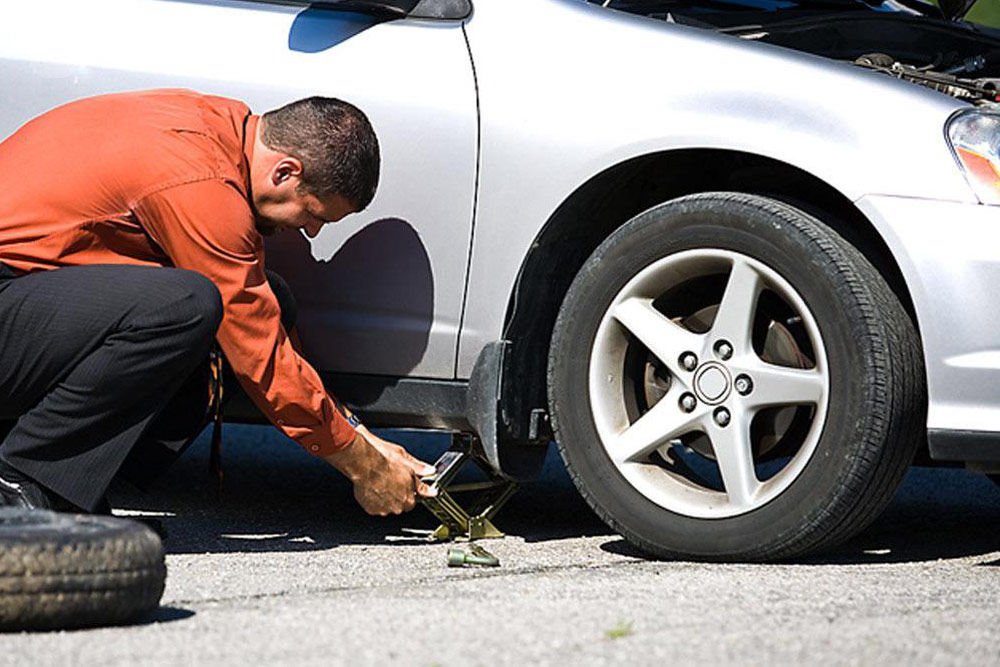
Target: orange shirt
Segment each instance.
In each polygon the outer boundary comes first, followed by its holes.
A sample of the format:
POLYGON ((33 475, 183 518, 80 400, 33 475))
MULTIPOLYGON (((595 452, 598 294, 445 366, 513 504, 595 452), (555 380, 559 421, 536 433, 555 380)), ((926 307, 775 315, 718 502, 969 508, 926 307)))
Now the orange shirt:
POLYGON ((279 429, 316 455, 326 455, 350 443, 355 431, 335 407, 316 371, 294 350, 280 321, 279 305, 264 275, 264 248, 249 201, 249 167, 258 119, 243 102, 180 90, 161 90, 94 97, 67 104, 32 120, 0 144, 0 261, 20 273, 84 264, 129 264, 171 266, 197 271, 213 281, 221 293, 225 316, 216 336, 239 381, 254 402, 279 429))

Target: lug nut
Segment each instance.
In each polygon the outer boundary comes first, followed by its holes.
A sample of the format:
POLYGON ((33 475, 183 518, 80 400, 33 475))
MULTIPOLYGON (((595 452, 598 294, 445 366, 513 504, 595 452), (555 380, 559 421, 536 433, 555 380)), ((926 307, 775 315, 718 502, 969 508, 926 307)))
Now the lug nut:
POLYGON ((735 379, 734 385, 738 393, 745 396, 751 393, 753 386, 752 380, 746 375, 740 375, 735 379))
POLYGON ((698 357, 692 352, 685 352, 680 356, 679 361, 682 368, 687 371, 694 371, 698 364, 698 357))
POLYGON ((719 426, 724 427, 728 425, 731 421, 731 417, 730 413, 727 409, 723 408, 718 408, 714 413, 714 418, 716 422, 719 426))
POLYGON ((693 394, 685 393, 680 397, 679 404, 682 410, 689 413, 695 409, 697 405, 697 399, 693 394))
POLYGON ((728 360, 733 355, 733 349, 730 343, 724 340, 723 340, 716 343, 714 347, 717 356, 724 360, 728 360))

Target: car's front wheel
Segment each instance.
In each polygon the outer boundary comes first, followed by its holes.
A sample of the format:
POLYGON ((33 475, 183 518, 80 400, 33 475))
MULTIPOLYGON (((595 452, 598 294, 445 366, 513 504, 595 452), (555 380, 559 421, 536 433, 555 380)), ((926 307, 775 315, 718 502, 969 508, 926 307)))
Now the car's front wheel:
POLYGON ((911 320, 881 276, 858 251, 820 221, 791 206, 763 197, 731 193, 710 193, 675 200, 646 211, 615 232, 590 257, 571 286, 557 320, 550 355, 550 401, 558 445, 577 486, 598 515, 633 543, 654 556, 750 560, 789 558, 829 546, 861 530, 886 505, 910 463, 924 425, 925 386, 918 338, 911 320))

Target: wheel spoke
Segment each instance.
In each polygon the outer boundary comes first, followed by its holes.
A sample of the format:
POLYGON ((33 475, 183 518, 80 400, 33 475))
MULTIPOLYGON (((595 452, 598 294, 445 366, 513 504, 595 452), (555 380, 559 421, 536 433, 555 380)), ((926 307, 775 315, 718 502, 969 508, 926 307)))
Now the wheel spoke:
POLYGON ((612 316, 638 339, 676 376, 683 372, 677 359, 686 351, 697 351, 701 349, 703 337, 690 331, 675 323, 654 308, 649 298, 632 297, 615 306, 612 316))
POLYGON ((826 395, 827 389, 826 375, 818 369, 800 369, 761 362, 747 371, 753 381, 753 390, 745 399, 744 405, 753 409, 776 406, 820 403, 826 395))
POLYGON ((713 423, 708 426, 708 433, 730 505, 736 508, 746 508, 752 505, 755 494, 761 485, 755 473, 749 434, 749 417, 742 411, 734 411, 730 422, 724 428, 713 423))
POLYGON ((614 296, 591 343, 587 377, 591 415, 599 437, 600 452, 639 494, 667 511, 701 520, 742 516, 776 499, 797 481, 816 450, 826 421, 831 379, 826 349, 817 321, 793 285, 766 262, 730 249, 701 248, 670 254, 641 268, 614 296), (768 330, 764 350, 758 354, 753 339, 756 325, 772 320, 779 325, 768 330), (804 405, 770 421, 761 409, 804 405), (636 419, 636 406, 653 406, 636 419), (783 444, 780 450, 771 448, 773 435, 783 444), (792 413, 795 421, 786 425, 784 418, 792 413), (760 455, 755 437, 762 437, 760 455), (726 281, 721 291, 716 279, 726 281))
POLYGON ((697 410, 691 413, 686 413, 678 406, 677 399, 678 392, 670 392, 654 406, 620 434, 608 449, 617 463, 640 462, 659 447, 680 436, 695 430, 700 430, 699 424, 702 416, 702 411, 697 410))
POLYGON ((752 350, 752 326, 758 298, 762 287, 760 275, 748 262, 742 259, 736 259, 733 263, 731 272, 711 330, 713 340, 726 339, 733 347, 734 353, 738 355, 752 350))

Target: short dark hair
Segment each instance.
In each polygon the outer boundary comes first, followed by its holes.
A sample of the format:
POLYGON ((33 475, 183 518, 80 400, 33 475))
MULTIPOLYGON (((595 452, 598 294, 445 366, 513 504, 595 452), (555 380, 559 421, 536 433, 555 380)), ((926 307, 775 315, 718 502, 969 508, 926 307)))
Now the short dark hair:
POLYGON ((356 107, 340 99, 310 96, 264 114, 261 141, 270 148, 293 156, 303 163, 302 183, 309 192, 319 197, 342 195, 359 211, 367 207, 374 197, 379 178, 380 156, 378 139, 366 115, 356 107))

